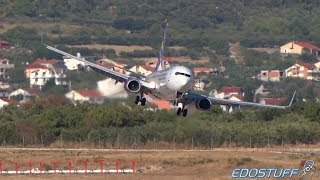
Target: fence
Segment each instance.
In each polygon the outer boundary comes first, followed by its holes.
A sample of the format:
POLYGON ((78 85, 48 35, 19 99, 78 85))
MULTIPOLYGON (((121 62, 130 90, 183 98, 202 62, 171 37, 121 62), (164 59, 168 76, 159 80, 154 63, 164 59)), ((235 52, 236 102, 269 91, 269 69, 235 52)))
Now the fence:
MULTIPOLYGON (((283 138, 264 136, 254 137, 250 136, 246 137, 242 136, 232 136, 221 139, 214 137, 193 136, 189 137, 179 137, 175 136, 171 137, 160 137, 152 136, 154 137, 133 136, 129 137, 119 133, 114 137, 108 137, 98 136, 98 138, 91 138, 89 137, 84 139, 80 137, 73 139, 71 139, 62 135, 52 143, 48 143, 44 141, 43 136, 37 141, 26 141, 25 136, 22 136, 20 143, 8 143, 5 138, 2 138, 2 147, 14 147, 21 148, 34 147, 43 148, 47 147, 58 148, 72 148, 107 149, 210 149, 223 147, 224 148, 237 148, 241 147, 248 148, 260 148, 283 147, 288 144, 292 145, 292 144, 296 145, 303 144, 297 139, 293 142, 283 138)), ((304 145, 313 145, 312 141, 309 143, 304 145)))

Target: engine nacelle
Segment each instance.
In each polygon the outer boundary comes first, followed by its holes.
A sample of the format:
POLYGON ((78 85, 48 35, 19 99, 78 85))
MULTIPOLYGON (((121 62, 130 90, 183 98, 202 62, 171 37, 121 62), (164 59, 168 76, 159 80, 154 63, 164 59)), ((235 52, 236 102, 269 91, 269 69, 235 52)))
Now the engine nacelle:
POLYGON ((207 98, 203 98, 195 101, 195 105, 196 109, 202 110, 205 111, 211 110, 212 106, 212 105, 211 101, 207 98))
POLYGON ((128 79, 124 84, 124 88, 128 91, 132 93, 137 93, 139 92, 141 88, 141 84, 139 80, 137 79, 128 79))

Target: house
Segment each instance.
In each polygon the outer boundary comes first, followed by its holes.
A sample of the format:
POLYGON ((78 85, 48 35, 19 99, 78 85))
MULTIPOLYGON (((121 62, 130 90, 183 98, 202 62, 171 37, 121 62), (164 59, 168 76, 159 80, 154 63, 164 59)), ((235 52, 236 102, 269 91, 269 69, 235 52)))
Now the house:
POLYGON ((9 48, 10 45, 9 42, 2 40, 0 40, 0 49, 3 48, 9 48))
POLYGON ((211 85, 210 81, 209 81, 205 79, 196 79, 195 82, 194 86, 194 90, 199 91, 204 91, 205 89, 206 88, 211 85))
POLYGON ((287 77, 300 78, 308 80, 319 80, 319 72, 315 65, 310 63, 297 63, 285 70, 285 76, 287 77))
POLYGON ((8 105, 11 104, 15 104, 16 102, 16 101, 6 98, 0 98, 0 108, 4 108, 3 107, 8 105))
POLYGON ((231 86, 227 86, 220 88, 217 92, 218 97, 220 98, 229 99, 231 97, 235 97, 242 101, 243 101, 245 93, 243 89, 241 87, 231 86))
MULTIPOLYGON (((80 65, 81 66, 83 66, 81 67, 85 66, 85 63, 76 59, 71 58, 64 56, 63 59, 64 64, 68 70, 78 70, 80 65)), ((77 53, 77 57, 81 57, 81 54, 79 53, 77 53)))
POLYGON ((313 65, 316 67, 319 71, 320 69, 320 62, 318 62, 313 65))
POLYGON ((253 102, 257 102, 257 101, 261 95, 262 96, 264 97, 270 94, 270 90, 267 89, 263 86, 265 85, 260 85, 258 88, 253 91, 254 96, 253 101, 253 102))
POLYGON ((258 74, 257 78, 262 81, 267 81, 265 82, 269 81, 276 82, 280 81, 281 78, 283 78, 283 71, 277 70, 263 70, 259 73, 261 74, 258 74))
POLYGON ((301 41, 292 41, 280 47, 280 53, 287 54, 299 54, 297 55, 306 54, 319 55, 320 48, 310 43, 301 41))
POLYGON ((39 96, 40 92, 39 90, 33 89, 25 89, 19 88, 21 89, 18 89, 14 91, 9 94, 9 99, 13 99, 23 101, 27 101, 31 99, 35 99, 34 98, 39 96))
POLYGON ((175 107, 176 106, 171 105, 170 101, 158 99, 152 97, 148 95, 145 95, 145 97, 149 103, 155 107, 157 108, 155 109, 165 109, 169 110, 175 107))
POLYGON ((137 73, 143 75, 143 76, 147 76, 156 70, 155 69, 155 68, 150 67, 152 66, 147 65, 143 64, 145 65, 137 65, 125 67, 125 68, 129 70, 130 71, 125 71, 125 74, 131 74, 131 72, 137 73))
MULTIPOLYGON (((214 93, 210 94, 211 95, 217 98, 227 99, 235 101, 243 101, 244 99, 245 92, 244 91, 241 87, 231 86, 226 86, 219 89, 220 90, 215 90, 214 93)), ((220 107, 225 111, 231 112, 234 109, 238 109, 241 107, 238 105, 227 106, 225 105, 221 105, 220 107)))
POLYGON ((25 69, 25 76, 30 79, 30 87, 39 87, 39 89, 43 89, 42 88, 49 80, 54 79, 55 84, 58 85, 67 85, 66 79, 66 75, 64 73, 66 68, 63 62, 59 60, 50 60, 38 58, 31 64, 26 66, 25 69))
POLYGON ((6 73, 7 70, 11 68, 14 68, 14 64, 10 64, 9 60, 7 59, 0 59, 0 77, 4 78, 8 78, 9 77, 6 73))
POLYGON ((203 73, 207 75, 208 76, 214 72, 213 68, 199 67, 198 68, 194 68, 194 77, 198 76, 199 73, 203 73))
POLYGON ((104 98, 103 96, 98 90, 94 89, 84 89, 80 90, 73 90, 69 92, 65 95, 66 98, 73 102, 87 102, 91 104, 103 104, 104 102, 104 98))
POLYGON ((287 100, 287 98, 260 98, 259 103, 263 104, 272 105, 276 105, 280 106, 284 104, 287 100))

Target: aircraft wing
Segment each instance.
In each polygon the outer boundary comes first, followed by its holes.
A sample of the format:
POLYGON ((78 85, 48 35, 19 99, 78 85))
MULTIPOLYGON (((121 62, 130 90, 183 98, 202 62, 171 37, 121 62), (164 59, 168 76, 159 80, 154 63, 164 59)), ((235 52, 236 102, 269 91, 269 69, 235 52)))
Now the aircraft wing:
MULTIPOLYGON (((136 77, 123 74, 113 70, 99 65, 92 62, 86 60, 86 59, 72 55, 68 53, 43 43, 47 49, 51 50, 67 57, 78 60, 85 63, 85 65, 86 65, 97 71, 98 71, 110 77, 115 80, 120 82, 124 82, 131 78, 136 78, 136 77)), ((141 79, 139 79, 140 82, 142 86, 143 86, 150 89, 154 88, 151 84, 141 79)))
POLYGON ((295 96, 296 91, 295 91, 289 104, 290 105, 284 106, 272 105, 257 103, 242 101, 236 101, 227 99, 211 97, 194 93, 188 93, 186 96, 187 99, 193 101, 198 100, 203 98, 207 98, 213 103, 211 104, 226 105, 235 105, 251 107, 270 108, 281 109, 285 109, 291 106, 295 96))

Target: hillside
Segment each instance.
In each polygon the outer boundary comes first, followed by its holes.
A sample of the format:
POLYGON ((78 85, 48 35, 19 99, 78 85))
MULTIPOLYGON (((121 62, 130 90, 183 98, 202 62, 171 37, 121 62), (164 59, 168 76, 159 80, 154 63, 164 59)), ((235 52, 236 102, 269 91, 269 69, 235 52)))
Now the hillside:
MULTIPOLYGON (((73 39, 73 43, 87 43, 96 42, 112 44, 116 43, 121 44, 132 44, 153 45, 158 44, 159 36, 160 24, 167 16, 170 22, 169 45, 180 45, 194 47, 200 47, 207 46, 221 53, 226 53, 226 42, 235 42, 239 41, 246 46, 278 46, 282 43, 294 39, 307 40, 319 44, 319 20, 318 15, 320 10, 319 5, 319 1, 311 0, 296 0, 292 1, 284 0, 279 1, 269 0, 241 0, 225 2, 217 0, 187 0, 174 2, 167 0, 162 1, 150 0, 140 0, 136 1, 124 0, 117 1, 79 0, 68 0, 63 2, 56 0, 51 0, 47 1, 41 0, 27 0, 19 1, 17 0, 9 1, 4 0, 0 2, 0 14, 5 21, 13 23, 22 22, 39 22, 43 23, 58 24, 54 27, 51 27, 51 33, 56 34, 60 38, 61 43, 66 40, 68 36, 82 36, 81 40, 73 39), (66 28, 60 23, 69 23, 80 26, 80 28, 66 28)), ((34 26, 34 29, 41 30, 38 26, 34 26)))

